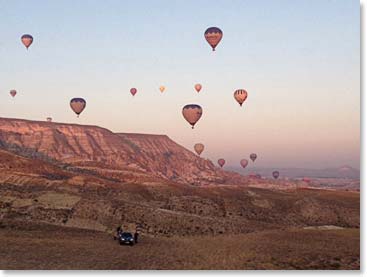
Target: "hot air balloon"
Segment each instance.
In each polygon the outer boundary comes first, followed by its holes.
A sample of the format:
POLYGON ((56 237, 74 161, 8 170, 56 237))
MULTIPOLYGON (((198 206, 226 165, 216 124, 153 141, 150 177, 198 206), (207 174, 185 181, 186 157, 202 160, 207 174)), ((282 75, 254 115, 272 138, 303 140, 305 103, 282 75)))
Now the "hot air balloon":
POLYGON ((236 101, 240 104, 241 107, 243 103, 247 98, 247 91, 243 89, 239 89, 234 92, 234 97, 236 101))
POLYGON ((278 178, 280 173, 278 172, 280 171, 274 171, 273 170, 272 175, 276 180, 278 178))
POLYGON ((136 88, 132 88, 131 87, 130 92, 133 96, 137 93, 137 89, 136 88))
POLYGON ((185 105, 182 110, 182 113, 187 122, 189 122, 191 126, 192 124, 192 128, 193 130, 194 126, 201 117, 202 115, 202 109, 199 105, 195 104, 187 104, 189 105, 185 105))
POLYGON ((256 160, 257 156, 257 154, 253 153, 251 154, 250 155, 250 159, 254 162, 256 160))
POLYGON ((32 36, 28 34, 24 34, 23 36, 22 34, 21 40, 25 47, 28 49, 33 42, 33 38, 32 36))
POLYGON ((194 145, 194 149, 196 153, 200 156, 204 149, 204 145, 202 143, 198 143, 194 145))
POLYGON ((71 109, 76 113, 79 118, 80 113, 85 109, 86 105, 86 101, 82 98, 73 98, 72 100, 71 98, 70 105, 71 109))
POLYGON ((46 118, 47 122, 52 122, 52 118, 50 117, 48 117, 46 118))
POLYGON ((194 86, 196 91, 199 92, 200 92, 201 88, 202 90, 202 85, 200 84, 195 84, 195 86, 194 86))
POLYGON ((311 181, 309 178, 305 177, 302 179, 303 182, 310 183, 311 181))
POLYGON ((225 160, 221 158, 222 159, 218 159, 218 163, 220 167, 223 167, 225 163, 225 160))
POLYGON ((240 162, 240 163, 243 168, 247 168, 246 167, 248 164, 248 160, 246 159, 242 159, 240 162))
POLYGON ((217 45, 218 45, 221 40, 223 36, 223 34, 221 30, 219 28, 215 27, 211 27, 207 29, 204 34, 205 38, 212 48, 214 52, 217 45))
POLYGON ((161 93, 163 93, 165 89, 165 86, 160 86, 159 89, 161 93))
POLYGON ((15 97, 17 93, 17 91, 13 89, 14 90, 10 90, 10 95, 13 97, 15 97))

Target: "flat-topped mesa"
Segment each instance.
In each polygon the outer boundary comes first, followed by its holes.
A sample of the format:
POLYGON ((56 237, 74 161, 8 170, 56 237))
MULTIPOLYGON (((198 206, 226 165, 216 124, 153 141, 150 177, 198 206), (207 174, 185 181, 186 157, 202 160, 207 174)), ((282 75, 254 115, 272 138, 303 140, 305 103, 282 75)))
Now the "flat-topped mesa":
POLYGON ((96 170, 100 174, 108 175, 113 170, 126 172, 131 171, 141 172, 145 174, 178 182, 197 184, 224 183, 229 180, 235 180, 243 183, 247 181, 236 173, 226 172, 215 167, 211 161, 201 158, 175 142, 165 135, 114 133, 102 127, 83 125, 15 119, 0 118, 0 147, 26 157, 39 158, 90 170, 96 170))

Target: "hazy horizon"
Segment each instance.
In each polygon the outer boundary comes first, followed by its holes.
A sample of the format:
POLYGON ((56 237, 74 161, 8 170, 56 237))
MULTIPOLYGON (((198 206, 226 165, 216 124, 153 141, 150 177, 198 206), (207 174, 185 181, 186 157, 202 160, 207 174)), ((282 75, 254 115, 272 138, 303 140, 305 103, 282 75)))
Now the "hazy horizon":
POLYGON ((270 167, 327 168, 348 165, 360 169, 360 5, 353 1, 338 2, 320 1, 284 1, 270 2, 266 5, 252 1, 233 1, 189 1, 185 2, 167 1, 105 1, 102 6, 99 1, 89 1, 87 5, 82 1, 43 2, 39 1, 0 1, 0 14, 4 24, 0 25, 3 40, 0 45, 0 70, 2 74, 0 86, 0 117, 20 118, 34 120, 45 120, 49 115, 57 122, 95 125, 119 132, 166 134, 173 140, 191 150, 196 142, 204 143, 206 147, 202 156, 215 162, 219 158, 225 158, 228 166, 237 166, 240 159, 247 158, 252 151, 258 154, 257 167, 270 167), (193 131, 182 116, 181 111, 184 104, 197 103, 203 107, 203 116, 193 131), (224 36, 216 51, 212 52, 203 35, 206 27, 217 26, 223 30, 224 36), (78 119, 70 109, 69 102, 72 97, 84 97, 88 106, 78 119), (233 91, 239 88, 247 89, 249 96, 241 108, 233 98, 233 91), (33 34, 34 42, 27 52, 19 39, 24 32, 33 34), (195 83, 201 83, 204 89, 198 94, 194 89, 195 83), (136 87, 139 91, 133 98, 129 92, 131 87, 136 87), (18 93, 14 100, 9 94, 10 89, 16 89, 18 93), (158 89, 161 84, 167 87, 163 95, 158 89))

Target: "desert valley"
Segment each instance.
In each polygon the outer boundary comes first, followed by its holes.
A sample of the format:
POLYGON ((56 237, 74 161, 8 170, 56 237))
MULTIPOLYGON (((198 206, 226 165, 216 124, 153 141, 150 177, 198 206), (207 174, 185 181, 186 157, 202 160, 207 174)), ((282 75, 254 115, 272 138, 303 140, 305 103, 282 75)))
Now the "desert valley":
POLYGON ((163 135, 114 133, 102 127, 0 118, 0 269, 229 269, 359 269, 359 245, 360 209, 359 179, 317 178, 308 183, 296 178, 282 178, 275 180, 265 177, 246 176, 217 167, 209 160, 200 157, 163 135), (113 232, 121 223, 128 229, 138 225, 141 229, 141 241, 133 247, 120 246, 113 239, 113 232))

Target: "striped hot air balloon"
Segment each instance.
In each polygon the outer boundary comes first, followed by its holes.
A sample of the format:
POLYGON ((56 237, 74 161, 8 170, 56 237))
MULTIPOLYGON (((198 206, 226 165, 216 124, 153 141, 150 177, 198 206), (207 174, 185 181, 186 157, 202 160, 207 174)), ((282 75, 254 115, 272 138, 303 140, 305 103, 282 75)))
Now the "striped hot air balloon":
POLYGON ((24 34, 23 36, 22 34, 21 40, 25 47, 28 49, 33 42, 33 38, 32 36, 28 34, 24 34))
POLYGON ((239 89, 234 92, 234 97, 236 101, 240 104, 241 107, 243 103, 246 100, 248 95, 246 90, 242 89, 239 89))
POLYGON ((206 40, 210 45, 211 46, 213 51, 215 51, 216 46, 218 45, 221 40, 223 36, 223 32, 217 27, 211 27, 207 29, 204 34, 206 40))
POLYGON ((71 109, 76 113, 79 118, 80 113, 85 109, 86 105, 86 101, 82 98, 73 98, 72 100, 71 98, 70 105, 71 109))
POLYGON ((193 130, 195 125, 201 117, 203 112, 201 106, 200 106, 196 104, 188 104, 183 107, 182 112, 183 116, 186 120, 192 127, 193 130))

